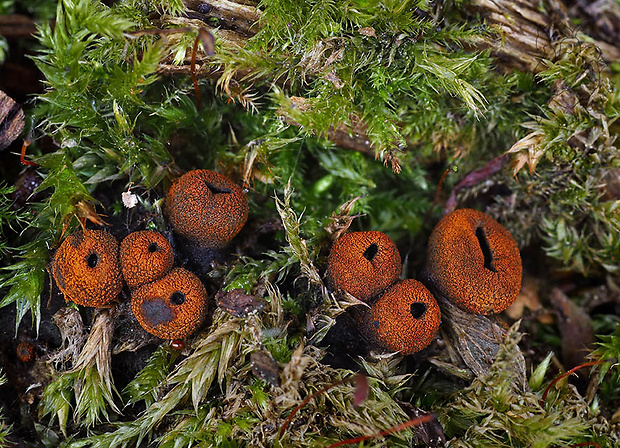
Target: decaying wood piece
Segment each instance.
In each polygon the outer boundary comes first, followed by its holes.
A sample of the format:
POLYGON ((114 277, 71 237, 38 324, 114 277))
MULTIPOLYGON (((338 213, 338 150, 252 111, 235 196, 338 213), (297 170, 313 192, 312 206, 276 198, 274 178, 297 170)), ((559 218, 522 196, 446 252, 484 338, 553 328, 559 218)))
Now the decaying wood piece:
POLYGON ((243 36, 249 37, 255 35, 258 28, 258 23, 261 13, 255 4, 250 3, 224 0, 211 0, 207 1, 195 0, 187 0, 183 3, 188 7, 187 17, 198 19, 206 23, 218 24, 217 26, 243 36))
MULTIPOLYGON (((489 50, 498 60, 497 69, 504 71, 520 70, 538 73, 546 68, 545 60, 554 60, 561 49, 556 44, 565 38, 578 39, 584 35, 577 32, 570 23, 571 15, 587 15, 590 19, 588 41, 596 45, 605 61, 609 63, 620 59, 619 37, 620 27, 620 8, 612 4, 605 6, 610 0, 598 0, 595 5, 579 1, 569 9, 561 0, 546 0, 542 9, 539 3, 528 0, 472 0, 472 11, 484 18, 489 29, 488 35, 468 42, 472 51, 489 50)), ((234 51, 244 47, 248 40, 259 31, 261 12, 254 0, 184 0, 188 10, 183 18, 162 18, 162 24, 168 27, 172 25, 196 28, 204 27, 214 34, 220 46, 234 51)), ((365 132, 365 123, 358 122, 351 125, 338 126, 328 132, 327 138, 339 146, 369 154, 376 154, 365 132)), ((221 81, 224 70, 203 53, 196 56, 196 76, 221 80, 220 85, 236 84, 242 93, 248 88, 240 85, 259 83, 250 71, 237 72, 229 79, 221 81)), ((173 64, 171 59, 160 66, 160 73, 173 76, 190 74, 191 55, 189 51, 182 65, 173 64)), ((397 172, 400 165, 395 156, 392 160, 386 160, 397 172)))
POLYGON ((27 16, 19 14, 8 14, 6 15, 0 15, 0 35, 9 38, 25 38, 32 37, 37 30, 35 21, 31 18, 27 16))
MULTIPOLYGON (((502 62, 498 65, 500 69, 517 69, 537 73, 547 68, 542 59, 554 60, 555 56, 554 43, 565 37, 576 37, 577 33, 570 24, 570 18, 569 11, 563 2, 556 0, 545 1, 545 13, 541 12, 539 3, 528 0, 474 0, 471 6, 485 18, 488 26, 500 32, 499 36, 479 39, 475 42, 478 49, 490 49, 494 55, 502 62)), ((616 46, 590 36, 590 41, 600 49, 604 60, 609 63, 618 60, 620 56, 620 49, 616 46)))
POLYGON ((3 150, 19 137, 25 125, 25 116, 22 107, 0 89, 0 150, 3 150))
MULTIPOLYGON (((436 293, 442 312, 442 321, 446 342, 461 359, 466 366, 478 377, 486 375, 490 372, 491 367, 500 349, 500 345, 504 342, 507 332, 505 327, 499 324, 491 317, 465 312, 436 293)), ((516 363, 512 367, 521 386, 526 386, 525 360, 521 352, 514 356, 516 363)))

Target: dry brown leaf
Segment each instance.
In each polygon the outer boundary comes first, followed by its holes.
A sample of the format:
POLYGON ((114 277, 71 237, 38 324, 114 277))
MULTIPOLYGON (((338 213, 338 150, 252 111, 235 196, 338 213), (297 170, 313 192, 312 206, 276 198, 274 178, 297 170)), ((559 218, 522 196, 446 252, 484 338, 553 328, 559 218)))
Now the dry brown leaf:
POLYGON ((542 306, 539 299, 539 279, 530 276, 523 277, 521 289, 512 305, 505 310, 506 315, 511 319, 516 320, 520 319, 523 315, 525 309, 532 311, 536 311, 542 309, 542 306))
POLYGON ((253 373, 259 378, 275 387, 279 386, 280 382, 279 375, 279 368, 278 364, 269 352, 264 350, 260 350, 252 353, 250 356, 253 373))
MULTIPOLYGON (((447 330, 447 337, 446 344, 450 344, 466 365, 476 376, 482 376, 488 374, 501 345, 506 337, 506 326, 501 326, 494 320, 487 316, 472 314, 462 310, 440 296, 438 300, 442 311, 442 323, 447 330)), ((526 385, 525 362, 524 358, 521 354, 515 358, 520 361, 513 368, 517 374, 518 381, 526 385)))
POLYGON ((249 295, 242 289, 238 288, 226 292, 220 291, 217 293, 215 298, 218 306, 230 314, 236 317, 246 317, 251 314, 257 314, 263 312, 266 303, 261 299, 251 295, 249 295))
POLYGON ((555 310, 558 325, 562 338, 562 360, 565 368, 569 369, 585 362, 585 358, 593 348, 595 340, 594 333, 590 316, 580 307, 572 301, 569 298, 560 288, 555 288, 551 291, 550 300, 555 310))

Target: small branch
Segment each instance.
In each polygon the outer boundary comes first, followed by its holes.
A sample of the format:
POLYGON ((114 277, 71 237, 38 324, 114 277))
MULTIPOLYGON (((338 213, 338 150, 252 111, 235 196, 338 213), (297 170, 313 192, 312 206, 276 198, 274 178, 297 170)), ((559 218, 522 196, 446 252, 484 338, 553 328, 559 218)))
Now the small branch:
MULTIPOLYGON (((486 25, 493 29, 499 30, 500 34, 499 38, 491 37, 474 40, 474 47, 478 50, 491 49, 493 55, 501 61, 500 69, 516 69, 538 73, 547 67, 541 63, 543 59, 554 59, 553 43, 563 38, 576 36, 577 32, 571 25, 571 17, 565 4, 559 0, 546 1, 546 13, 541 13, 538 9, 538 4, 527 0, 473 0, 472 5, 473 9, 486 19, 486 25)), ((588 36, 588 40, 600 49, 604 60, 609 63, 615 61, 620 58, 620 48, 597 39, 592 36, 588 36)))
POLYGON ((360 383, 358 377, 361 374, 357 374, 340 380, 333 383, 306 397, 291 413, 287 418, 281 428, 279 434, 281 438, 292 421, 292 420, 299 410, 303 408, 311 399, 315 397, 323 394, 333 388, 349 382, 353 382, 360 383))
POLYGON ((541 406, 544 406, 548 394, 552 386, 562 379, 572 374, 578 370, 584 367, 592 366, 600 364, 606 361, 604 360, 596 360, 598 361, 593 361, 582 364, 571 369, 563 374, 558 376, 548 385, 543 393, 541 400, 541 406))
POLYGON ((403 423, 371 435, 358 437, 349 439, 332 444, 327 448, 334 448, 350 444, 357 443, 374 438, 383 437, 392 433, 397 432, 403 431, 403 430, 413 426, 418 426, 431 420, 434 417, 430 414, 426 414, 419 417, 416 417, 403 423))
POLYGON ((18 14, 10 14, 8 15, 0 15, 0 35, 9 38, 25 38, 32 37, 36 30, 36 25, 34 20, 26 16, 18 14))
POLYGON ((262 12, 255 5, 247 4, 249 2, 220 0, 187 0, 183 3, 188 7, 187 17, 193 19, 197 19, 201 20, 207 24, 212 23, 217 23, 218 28, 228 29, 247 37, 255 35, 258 30, 258 23, 262 12))

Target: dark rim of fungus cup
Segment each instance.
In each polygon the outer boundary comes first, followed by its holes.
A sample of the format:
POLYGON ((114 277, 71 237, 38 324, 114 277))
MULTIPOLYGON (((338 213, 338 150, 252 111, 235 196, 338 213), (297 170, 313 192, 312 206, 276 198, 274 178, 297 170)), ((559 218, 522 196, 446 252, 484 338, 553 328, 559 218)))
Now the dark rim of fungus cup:
POLYGON ((426 277, 433 289, 444 297, 466 311, 486 315, 503 311, 514 302, 521 288, 522 264, 518 246, 509 231, 496 221, 482 212, 471 209, 459 209, 446 216, 437 224, 428 241, 426 273, 426 277))

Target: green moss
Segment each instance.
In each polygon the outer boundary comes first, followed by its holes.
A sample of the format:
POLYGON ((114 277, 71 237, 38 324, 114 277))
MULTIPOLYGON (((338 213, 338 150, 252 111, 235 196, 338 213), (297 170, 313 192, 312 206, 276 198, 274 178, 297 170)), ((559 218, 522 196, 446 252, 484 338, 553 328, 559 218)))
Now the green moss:
MULTIPOLYGON (((324 365, 320 342, 354 300, 334 296, 324 283, 325 259, 334 233, 350 224, 352 229, 385 231, 408 253, 415 270, 423 264, 423 242, 440 212, 429 213, 439 178, 446 167, 459 166, 446 182, 453 187, 461 174, 479 167, 510 148, 519 172, 513 177, 509 166, 459 197, 503 220, 523 247, 542 240, 546 253, 569 271, 590 275, 605 272, 617 280, 620 255, 620 224, 616 197, 603 186, 618 167, 617 136, 618 94, 591 46, 571 41, 559 43, 563 49, 541 74, 501 72, 490 52, 472 50, 473 43, 496 32, 462 11, 462 2, 392 1, 262 1, 260 25, 242 47, 230 46, 220 30, 214 30, 217 54, 202 69, 219 69, 219 80, 200 79, 202 106, 199 110, 189 76, 160 76, 162 64, 183 64, 195 37, 194 30, 162 35, 136 31, 185 25, 183 1, 128 1, 108 6, 93 0, 62 0, 57 4, 55 25, 41 24, 35 60, 47 85, 31 110, 35 138, 51 136, 52 147, 35 142, 29 151, 44 179, 38 190, 42 197, 22 211, 12 211, 7 188, 0 188, 1 251, 5 256, 0 286, 4 294, 0 306, 16 305, 16 329, 29 310, 37 327, 41 318, 41 294, 48 279, 46 267, 58 242, 82 222, 100 226, 102 217, 118 224, 137 211, 156 215, 168 184, 183 170, 208 167, 228 174, 249 189, 250 221, 232 255, 204 276, 210 292, 240 288, 267 301, 264 313, 240 319, 215 309, 211 325, 188 342, 188 349, 180 355, 163 343, 120 395, 109 371, 110 341, 94 338, 79 364, 51 379, 39 406, 44 424, 67 431, 65 445, 103 447, 154 446, 325 446, 348 437, 372 434, 409 420, 400 400, 433 409, 451 438, 450 446, 553 446, 595 441, 603 446, 608 424, 571 386, 561 385, 540 405, 549 357, 529 377, 530 390, 510 365, 519 336, 513 331, 488 374, 475 379, 467 388, 453 378, 437 378, 430 391, 418 386, 398 356, 358 361, 369 377, 369 398, 357 409, 353 407, 354 386, 346 381, 309 401, 282 437, 277 432, 304 397, 352 376, 353 372, 324 365), (254 377, 249 355, 267 349, 279 365, 281 386, 272 386, 254 377), (117 194, 131 185, 148 196, 132 213, 121 206, 117 194), (326 139, 334 129, 363 140, 358 150, 340 148, 326 139)), ((618 385, 617 333, 604 338, 599 349, 601 388, 606 394, 618 385)), ((417 438, 410 429, 364 446, 411 446, 417 438)), ((415 365, 422 385, 436 370, 421 361, 415 365)), ((165 221, 160 215, 149 224, 165 231, 165 221)))
POLYGON ((546 254, 562 262, 568 270, 576 270, 584 274, 604 271, 616 273, 620 266, 620 219, 617 211, 617 199, 611 192, 619 162, 618 153, 615 143, 617 132, 616 121, 620 113, 620 97, 617 89, 606 76, 603 63, 595 46, 567 39, 558 43, 558 59, 547 63, 547 69, 540 74, 540 78, 553 94, 548 103, 541 107, 542 114, 523 124, 530 132, 508 151, 514 154, 514 171, 519 173, 513 182, 507 182, 516 193, 516 201, 510 205, 503 203, 495 209, 524 244, 540 235, 544 241, 546 254), (527 164, 530 173, 519 171, 527 164), (520 219, 511 219, 512 214, 520 219))
POLYGON ((123 390, 121 394, 125 402, 125 406, 131 406, 142 401, 147 408, 157 401, 161 388, 162 383, 170 372, 173 365, 179 354, 178 352, 172 349, 167 344, 162 344, 153 354, 148 361, 146 365, 139 373, 123 390))
MULTIPOLYGON (((11 432, 11 427, 6 424, 3 417, 0 415, 0 445, 8 445, 9 442, 7 440, 11 432)), ((4 372, 0 371, 0 386, 3 386, 7 381, 4 372)))
POLYGON ((600 441, 600 437, 593 436, 594 427, 596 420, 581 397, 571 388, 566 387, 556 396, 548 398, 545 404, 541 404, 541 393, 542 379, 549 365, 550 356, 537 368, 530 378, 531 391, 524 387, 523 382, 515 368, 519 351, 516 347, 520 337, 515 328, 509 333, 488 374, 475 379, 470 386, 459 392, 452 402, 446 406, 447 413, 442 420, 448 435, 454 438, 450 446, 467 447, 489 447, 493 446, 512 447, 529 447, 533 446, 541 448, 559 445, 580 443, 585 440, 600 441))

